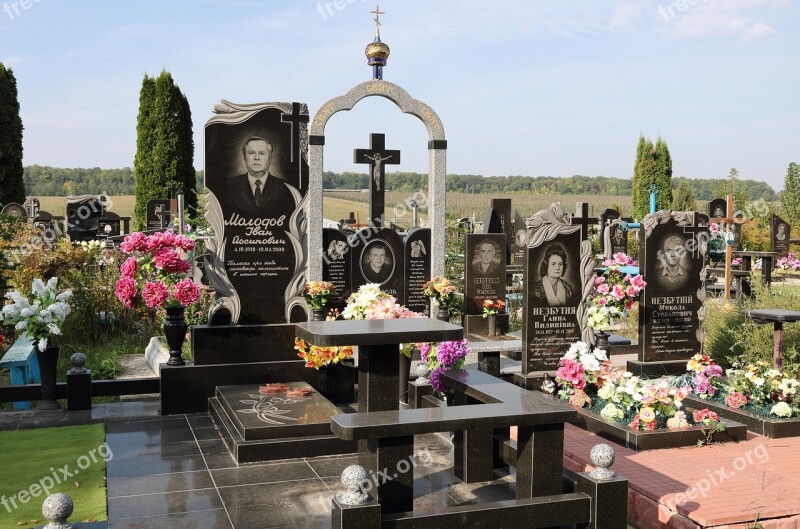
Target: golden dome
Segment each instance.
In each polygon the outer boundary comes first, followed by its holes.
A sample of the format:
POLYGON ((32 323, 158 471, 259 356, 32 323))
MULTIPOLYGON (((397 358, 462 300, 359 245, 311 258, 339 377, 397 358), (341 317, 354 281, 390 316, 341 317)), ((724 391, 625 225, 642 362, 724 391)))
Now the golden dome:
POLYGON ((390 52, 389 46, 382 42, 376 41, 368 44, 365 50, 365 53, 368 59, 368 63, 371 64, 375 61, 385 62, 388 59, 390 52))

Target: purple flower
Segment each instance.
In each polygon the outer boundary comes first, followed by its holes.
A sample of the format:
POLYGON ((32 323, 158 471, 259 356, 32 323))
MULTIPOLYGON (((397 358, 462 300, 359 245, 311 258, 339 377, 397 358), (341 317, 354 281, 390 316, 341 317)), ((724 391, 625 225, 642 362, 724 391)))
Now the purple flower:
POLYGON ((442 374, 445 368, 439 367, 430 372, 429 378, 431 383, 432 389, 438 393, 445 393, 449 390, 449 386, 443 383, 442 374))
POLYGON ((466 340, 462 340, 458 341, 446 341, 440 343, 437 349, 437 360, 439 364, 445 367, 451 367, 461 360, 466 357, 468 353, 468 349, 466 344, 466 340))

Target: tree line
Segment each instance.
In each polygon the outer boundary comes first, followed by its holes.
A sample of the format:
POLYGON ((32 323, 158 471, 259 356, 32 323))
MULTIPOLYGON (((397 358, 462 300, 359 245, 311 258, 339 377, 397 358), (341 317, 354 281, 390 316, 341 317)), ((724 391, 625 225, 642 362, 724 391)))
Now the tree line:
MULTIPOLYGON (((632 183, 630 179, 599 176, 595 177, 576 175, 569 177, 489 176, 452 174, 447 176, 447 191, 482 194, 487 193, 525 193, 547 195, 628 195, 632 193, 632 183)), ((105 193, 111 195, 133 195, 135 187, 133 168, 112 169, 92 168, 59 168, 35 165, 24 167, 25 191, 27 195, 58 196, 105 193)), ((697 199, 704 200, 725 196, 729 179, 691 179, 679 177, 673 179, 673 188, 677 189, 683 181, 689 185, 697 199)), ((366 189, 369 184, 369 175, 365 173, 346 172, 340 173, 327 171, 323 176, 323 188, 328 189, 366 189)), ((387 174, 387 190, 393 191, 412 192, 427 187, 427 174, 407 172, 396 172, 387 174)), ((762 198, 768 201, 778 200, 776 192, 766 183, 750 180, 737 180, 737 192, 742 192, 751 200, 762 198)), ((197 171, 197 191, 202 192, 203 171, 197 171)))

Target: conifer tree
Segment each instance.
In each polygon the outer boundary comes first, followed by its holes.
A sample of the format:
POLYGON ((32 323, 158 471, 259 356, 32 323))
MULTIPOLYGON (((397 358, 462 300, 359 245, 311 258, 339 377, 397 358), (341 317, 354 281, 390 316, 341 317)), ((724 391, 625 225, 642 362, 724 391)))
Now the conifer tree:
POLYGON ((197 200, 195 191, 196 175, 193 165, 194 149, 191 118, 188 100, 173 80, 171 75, 165 69, 156 79, 145 75, 140 93, 140 105, 137 126, 137 150, 134 166, 136 189, 135 221, 141 229, 145 224, 146 204, 149 199, 168 199, 170 189, 183 190, 187 205, 196 208, 197 200))
POLYGON ((684 179, 679 182, 679 184, 673 196, 671 209, 674 211, 697 211, 696 198, 688 180, 684 179))
POLYGON ((23 126, 20 114, 20 108, 16 80, 12 70, 0 63, 0 206, 13 202, 21 204, 25 201, 24 175, 22 162, 23 154, 22 138, 23 134, 23 126))
POLYGON ((791 162, 788 167, 784 182, 784 188, 781 194, 781 202, 783 213, 787 221, 794 226, 800 225, 800 167, 799 163, 791 162))
POLYGON ((641 219, 650 212, 650 185, 655 184, 657 192, 656 199, 657 210, 668 209, 672 206, 672 162, 667 143, 659 137, 655 145, 651 140, 641 135, 637 147, 637 154, 632 181, 632 194, 634 210, 633 214, 636 219, 641 219))

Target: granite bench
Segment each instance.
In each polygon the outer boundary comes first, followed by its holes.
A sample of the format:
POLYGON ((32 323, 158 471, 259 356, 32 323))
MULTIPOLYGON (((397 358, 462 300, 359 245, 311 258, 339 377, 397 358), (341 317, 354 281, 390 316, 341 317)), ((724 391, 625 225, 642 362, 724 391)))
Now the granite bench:
POLYGON ((800 312, 781 309, 759 309, 757 310, 742 310, 741 314, 752 319, 756 323, 762 324, 773 323, 774 327, 774 335, 773 364, 776 369, 780 369, 782 365, 783 341, 782 337, 783 323, 800 321, 800 312))

